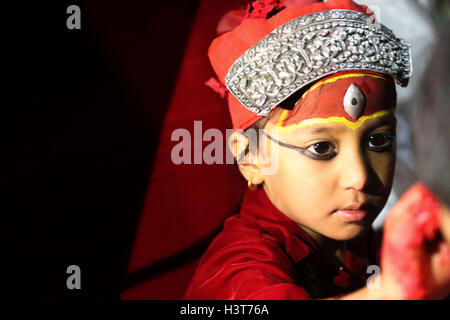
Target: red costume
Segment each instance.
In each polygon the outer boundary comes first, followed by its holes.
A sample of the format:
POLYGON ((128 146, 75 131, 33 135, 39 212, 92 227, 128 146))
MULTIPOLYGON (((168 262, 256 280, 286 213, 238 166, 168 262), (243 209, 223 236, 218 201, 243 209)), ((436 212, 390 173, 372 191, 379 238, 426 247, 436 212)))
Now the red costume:
MULTIPOLYGON (((254 2, 244 14, 230 12, 224 16, 234 18, 220 21, 218 31, 223 34, 214 41, 209 50, 209 57, 220 82, 208 81, 222 96, 228 95, 229 109, 234 129, 246 129, 292 95, 326 77, 355 70, 359 73, 383 74, 387 82, 374 76, 352 81, 358 85, 357 90, 349 89, 346 78, 338 81, 340 97, 336 101, 342 102, 347 91, 351 93, 351 101, 360 94, 367 100, 358 100, 356 114, 341 108, 318 108, 310 118, 292 110, 292 116, 279 120, 282 127, 306 120, 322 121, 323 116, 332 116, 353 126, 374 113, 371 107, 379 87, 392 86, 391 77, 404 86, 410 74, 407 48, 384 29, 369 42, 352 45, 359 41, 357 33, 372 35, 372 27, 367 26, 365 8, 349 0, 331 0, 325 3, 313 0, 271 1, 254 2), (257 61, 248 61, 256 44, 262 41, 261 50, 274 54, 263 38, 276 29, 285 34, 291 32, 285 26, 298 17, 311 14, 317 26, 312 36, 307 30, 284 37, 286 41, 302 37, 306 38, 303 49, 291 43, 290 51, 300 50, 294 65, 283 55, 273 56, 275 63, 268 69, 257 61), (333 19, 349 19, 366 28, 338 27, 333 19), (382 52, 378 40, 391 44, 394 51, 382 52), (322 12, 327 12, 330 24, 319 22, 322 12), (355 54, 347 54, 346 47, 351 46, 355 54), (344 39, 342 29, 352 36, 344 39), (250 65, 240 70, 240 62, 250 65), (364 59, 370 62, 367 66, 360 62, 364 59), (361 55, 356 57, 356 50, 361 50, 361 55), (321 110, 326 114, 315 114, 321 110), (257 69, 259 74, 251 75, 257 69), (270 18, 278 10, 282 10, 270 18)), ((367 263, 375 263, 374 250, 364 246, 364 237, 350 241, 344 266, 323 252, 299 226, 274 207, 263 190, 247 191, 239 214, 228 219, 223 230, 213 242, 201 260, 184 297, 190 299, 292 299, 325 298, 343 294, 365 285, 367 263)), ((229 166, 174 166, 170 159, 169 145, 161 143, 153 178, 129 268, 130 272, 138 272, 142 266, 157 264, 158 259, 174 256, 194 242, 209 236, 238 203, 242 186, 236 172, 229 166), (198 203, 191 199, 202 199, 198 203)), ((203 119, 205 127, 224 128, 225 117, 223 109, 214 110, 210 107, 219 104, 215 98, 195 87, 199 81, 192 81, 192 69, 198 75, 209 77, 211 71, 199 62, 203 56, 190 49, 180 79, 185 83, 179 86, 160 141, 169 141, 171 133, 191 119, 203 119)), ((125 292, 124 298, 176 297, 195 266, 195 261, 186 259, 186 263, 174 271, 170 269, 164 274, 125 292)), ((208 19, 203 18, 194 29, 192 43, 205 52, 199 33, 210 26, 208 19)), ((209 17, 213 11, 210 2, 205 0, 201 17, 209 17)), ((372 106, 387 109, 395 106, 395 91, 384 105, 372 106)), ((321 91, 313 91, 305 97, 306 101, 321 91)))
MULTIPOLYGON (((293 108, 284 111, 278 121, 279 131, 300 125, 329 122, 341 122, 354 129, 367 119, 384 115, 395 108, 395 90, 392 78, 405 87, 410 75, 409 47, 397 38, 386 28, 373 29, 365 8, 349 0, 331 0, 327 2, 309 1, 308 6, 298 0, 270 18, 266 16, 269 11, 280 9, 277 1, 262 1, 253 3, 253 10, 265 8, 264 14, 245 18, 243 23, 214 40, 209 50, 209 57, 220 82, 229 89, 228 102, 234 129, 245 130, 289 99, 296 97, 297 102, 293 108), (315 89, 321 83, 326 85, 315 89)), ((247 191, 239 214, 227 219, 223 230, 216 238, 203 256, 185 295, 185 299, 293 299, 330 298, 354 291, 366 284, 368 265, 376 263, 376 253, 369 231, 349 241, 344 264, 325 248, 319 247, 303 229, 274 206, 263 189, 247 191)), ((218 83, 207 83, 223 95, 218 83)))
POLYGON ((244 198, 240 213, 226 220, 223 231, 217 236, 201 259, 196 272, 185 294, 185 299, 297 299, 328 298, 350 292, 365 285, 367 276, 366 267, 377 262, 373 242, 369 240, 370 233, 350 242, 344 265, 339 264, 330 256, 325 255, 311 237, 299 226, 274 207, 263 189, 259 188, 255 191, 248 190, 244 198))

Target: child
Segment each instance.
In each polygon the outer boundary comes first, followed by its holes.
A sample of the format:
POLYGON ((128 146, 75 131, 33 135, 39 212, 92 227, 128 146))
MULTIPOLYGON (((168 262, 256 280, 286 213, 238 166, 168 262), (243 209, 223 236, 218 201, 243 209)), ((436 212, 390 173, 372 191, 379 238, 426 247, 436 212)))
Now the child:
MULTIPOLYGON (((385 204, 391 188, 395 161, 395 116, 396 94, 394 80, 405 87, 411 74, 409 47, 397 38, 386 27, 373 24, 364 8, 349 0, 329 0, 328 2, 308 1, 309 5, 295 4, 286 8, 278 1, 262 1, 254 3, 244 22, 232 31, 225 33, 212 43, 209 54, 212 64, 221 81, 230 89, 229 106, 235 132, 229 138, 229 145, 249 186, 239 213, 226 221, 222 232, 218 235, 200 261, 196 272, 185 294, 186 299, 299 299, 322 298, 403 298, 401 294, 389 296, 387 292, 365 288, 369 267, 379 264, 369 228, 385 204), (251 131, 256 129, 259 143, 255 149, 251 131), (243 156, 250 161, 241 162, 243 156)), ((381 279, 391 290, 397 283, 388 275, 381 279)))

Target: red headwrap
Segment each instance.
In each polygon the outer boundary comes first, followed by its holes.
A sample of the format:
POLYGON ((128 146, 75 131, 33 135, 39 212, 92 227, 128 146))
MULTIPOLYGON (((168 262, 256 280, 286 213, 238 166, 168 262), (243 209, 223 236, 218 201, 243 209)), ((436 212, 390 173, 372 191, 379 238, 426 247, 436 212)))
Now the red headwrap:
MULTIPOLYGON (((263 12, 263 15, 259 14, 254 17, 249 17, 248 11, 241 19, 235 19, 234 23, 244 21, 232 31, 223 34, 214 40, 209 49, 209 58, 221 84, 225 86, 225 78, 232 64, 248 50, 275 29, 296 18, 309 14, 335 9, 342 9, 360 12, 370 16, 368 12, 367 7, 359 5, 350 0, 330 0, 326 3, 308 0, 310 1, 282 1, 282 4, 277 1, 262 1, 261 7, 259 13, 263 12), (294 3, 269 19, 263 19, 270 9, 280 9, 280 4, 285 5, 294 3), (270 2, 271 6, 266 3, 270 2)), ((264 116, 254 113, 243 106, 239 100, 234 95, 228 94, 229 107, 234 129, 246 129, 264 116)), ((378 92, 377 85, 386 86, 382 82, 374 80, 371 91, 372 94, 378 92)), ((224 22, 222 20, 222 27, 218 26, 221 30, 229 28, 232 23, 225 27, 223 26, 224 22)), ((321 111, 330 112, 331 116, 331 109, 326 108, 321 111)), ((368 82, 376 78, 367 78, 368 82)), ((370 109, 366 108, 367 113, 370 109)), ((233 20, 228 18, 229 22, 233 20)), ((365 71, 357 71, 361 73, 365 71)))

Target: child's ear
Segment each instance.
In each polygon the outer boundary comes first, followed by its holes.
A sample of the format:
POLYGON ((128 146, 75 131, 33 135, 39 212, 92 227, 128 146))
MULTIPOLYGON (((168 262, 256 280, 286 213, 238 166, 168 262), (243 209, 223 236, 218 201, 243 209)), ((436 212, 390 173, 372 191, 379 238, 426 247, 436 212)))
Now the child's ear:
POLYGON ((231 152, 236 160, 238 164, 239 169, 244 178, 248 181, 255 185, 262 183, 263 181, 257 155, 257 150, 249 151, 249 139, 243 132, 235 131, 229 136, 228 142, 228 146, 231 152))

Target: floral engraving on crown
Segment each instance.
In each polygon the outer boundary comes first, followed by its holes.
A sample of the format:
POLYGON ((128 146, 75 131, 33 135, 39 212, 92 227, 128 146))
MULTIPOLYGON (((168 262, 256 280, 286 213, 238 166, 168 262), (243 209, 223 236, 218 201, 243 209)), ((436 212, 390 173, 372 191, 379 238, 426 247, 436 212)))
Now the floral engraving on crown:
POLYGON ((323 12, 307 15, 295 19, 277 28, 248 50, 239 58, 231 66, 225 79, 228 89, 246 108, 259 115, 268 115, 270 110, 301 88, 327 75, 346 70, 367 70, 391 75, 402 86, 407 86, 412 70, 410 45, 395 37, 391 30, 362 13, 348 10, 331 10, 323 12))

